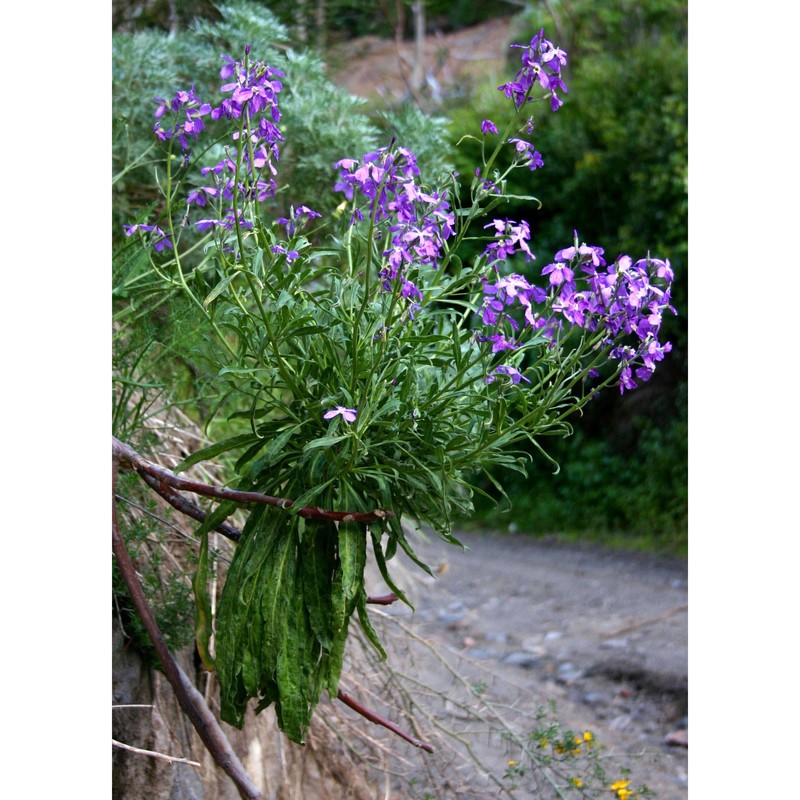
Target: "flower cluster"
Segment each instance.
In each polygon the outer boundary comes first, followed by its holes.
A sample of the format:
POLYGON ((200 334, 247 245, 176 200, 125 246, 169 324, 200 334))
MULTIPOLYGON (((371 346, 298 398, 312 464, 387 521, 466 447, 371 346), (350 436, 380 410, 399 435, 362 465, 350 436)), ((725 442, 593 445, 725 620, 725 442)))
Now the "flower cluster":
POLYGON ((158 226, 145 224, 136 224, 132 225, 124 225, 123 228, 128 237, 138 232, 152 234, 150 240, 153 247, 156 252, 161 252, 166 248, 173 249, 173 244, 170 235, 158 226))
POLYGON ((228 155, 213 166, 203 167, 200 174, 211 177, 213 185, 200 187, 189 195, 186 202, 204 207, 206 197, 219 198, 229 205, 218 219, 203 219, 196 223, 200 231, 212 226, 233 229, 234 200, 263 202, 274 196, 277 186, 275 179, 279 157, 279 145, 284 139, 277 126, 281 117, 277 98, 283 86, 276 77, 283 77, 283 72, 259 62, 239 61, 223 55, 225 64, 220 71, 220 78, 233 80, 221 86, 221 92, 231 94, 210 112, 212 119, 223 118, 242 121, 232 136, 241 165, 228 155))
MULTIPOLYGON (((361 160, 347 158, 335 163, 341 174, 333 190, 343 192, 348 200, 357 201, 357 194, 368 201, 369 217, 373 223, 388 221, 387 230, 392 235, 381 255, 387 260, 379 274, 384 290, 389 291, 399 284, 401 296, 414 304, 423 299, 422 291, 409 279, 408 270, 411 266, 424 265, 437 269, 445 241, 453 235, 455 228, 455 216, 451 209, 445 192, 426 192, 415 180, 420 174, 415 155, 404 147, 393 151, 386 147, 365 155, 361 160)), ((351 225, 364 220, 364 213, 356 205, 351 218, 351 225)))
POLYGON ((197 139, 200 133, 206 129, 202 118, 212 112, 212 107, 207 103, 203 103, 196 95, 193 87, 188 90, 178 91, 173 99, 169 101, 162 98, 154 98, 158 105, 155 112, 156 122, 153 129, 156 136, 164 142, 177 136, 183 153, 187 153, 189 149, 189 137, 197 139), (171 111, 173 124, 168 128, 163 128, 162 119, 171 111))
MULTIPOLYGON (((197 139, 206 128, 203 117, 241 121, 232 134, 233 156, 227 147, 225 157, 212 166, 205 166, 200 170, 201 176, 210 178, 210 185, 199 186, 189 192, 186 199, 187 205, 202 208, 218 203, 218 215, 199 219, 193 223, 201 233, 214 228, 228 230, 253 228, 253 224, 245 215, 242 207, 250 202, 262 202, 274 196, 277 186, 275 179, 279 157, 279 145, 284 139, 277 126, 281 119, 278 97, 283 85, 276 78, 283 76, 283 72, 258 61, 249 61, 249 46, 242 61, 223 55, 224 65, 220 71, 220 77, 227 82, 220 87, 222 94, 231 94, 215 107, 201 101, 193 90, 179 91, 171 101, 155 97, 156 104, 154 134, 164 142, 177 137, 184 157, 184 165, 188 165, 190 154, 190 138, 197 139), (172 116, 172 126, 164 127, 164 121, 169 112, 172 116)), ((167 234, 151 225, 125 226, 127 236, 137 232, 153 232, 151 243, 157 252, 173 245, 167 234)))
POLYGON ((502 85, 498 88, 512 99, 518 109, 530 99, 530 91, 537 82, 544 89, 550 93, 551 107, 554 112, 564 103, 556 94, 556 90, 566 93, 568 90, 561 77, 561 71, 567 62, 567 54, 544 37, 543 28, 531 41, 527 47, 522 45, 512 45, 524 49, 522 57, 522 67, 516 74, 514 81, 502 85))
POLYGON ((515 304, 524 309, 524 325, 532 330, 540 330, 552 343, 561 331, 577 328, 601 335, 600 343, 609 348, 609 358, 621 361, 620 392, 637 388, 634 376, 641 381, 649 380, 657 365, 672 348, 669 342, 662 344, 658 338, 663 315, 666 310, 676 313, 669 301, 673 274, 669 261, 647 258, 634 262, 628 255, 621 255, 610 266, 605 261, 602 248, 584 244, 578 245, 577 232, 574 245, 557 252, 553 262, 541 269, 541 275, 548 278, 548 290, 532 284, 523 276, 515 274, 500 278, 493 284, 484 278, 483 301, 478 315, 482 323, 495 331, 492 335, 481 334, 477 337, 480 342, 492 341, 492 352, 517 349, 518 341, 505 338, 499 330, 504 322, 517 332, 520 326, 510 313, 515 304))

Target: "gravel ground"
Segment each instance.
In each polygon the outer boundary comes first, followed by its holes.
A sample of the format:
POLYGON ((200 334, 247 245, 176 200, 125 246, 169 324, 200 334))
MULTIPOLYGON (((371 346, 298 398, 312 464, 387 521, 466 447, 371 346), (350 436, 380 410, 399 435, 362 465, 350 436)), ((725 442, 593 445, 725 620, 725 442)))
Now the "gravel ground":
MULTIPOLYGON (((458 533, 468 552, 436 540, 415 542, 414 547, 424 560, 437 569, 437 578, 426 580, 415 594, 415 613, 398 603, 385 613, 400 619, 414 633, 436 645, 465 680, 486 683, 489 698, 514 711, 517 719, 531 719, 535 708, 551 700, 557 703, 557 718, 576 731, 591 730, 606 750, 609 766, 614 758, 631 769, 631 784, 647 784, 661 800, 687 800, 688 725, 687 712, 687 561, 605 550, 596 546, 555 543, 511 534, 458 533)), ((416 659, 412 671, 421 684, 448 693, 450 677, 434 662, 416 659)), ((488 739, 484 746, 476 743, 476 755, 501 774, 514 749, 501 752, 488 739)), ((499 791, 489 783, 483 794, 470 783, 470 796, 497 797, 499 791)), ((520 779, 520 797, 540 797, 520 779)), ((440 716, 454 712, 443 707, 440 716)))

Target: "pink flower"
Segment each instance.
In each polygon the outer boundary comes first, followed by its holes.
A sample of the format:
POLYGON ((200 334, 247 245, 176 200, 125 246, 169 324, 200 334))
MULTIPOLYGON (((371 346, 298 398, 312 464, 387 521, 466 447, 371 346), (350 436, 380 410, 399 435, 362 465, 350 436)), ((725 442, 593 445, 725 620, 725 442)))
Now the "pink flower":
POLYGON ((351 423, 355 421, 357 413, 356 409, 352 409, 341 406, 337 406, 336 408, 328 411, 323 415, 324 419, 332 419, 337 416, 342 416, 346 422, 351 423))

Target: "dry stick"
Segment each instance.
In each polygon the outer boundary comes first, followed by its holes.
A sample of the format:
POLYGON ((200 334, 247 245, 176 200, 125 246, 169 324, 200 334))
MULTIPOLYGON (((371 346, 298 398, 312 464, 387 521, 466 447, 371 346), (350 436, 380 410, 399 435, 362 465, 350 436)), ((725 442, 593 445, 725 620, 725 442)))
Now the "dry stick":
MULTIPOLYGON (((213 487, 207 484, 180 478, 167 470, 147 462, 130 447, 112 436, 112 453, 121 466, 134 469, 140 474, 148 474, 162 482, 177 489, 188 491, 205 496, 242 503, 259 503, 277 507, 287 510, 294 506, 294 500, 275 497, 256 492, 239 491, 213 487)), ((305 506, 294 512, 301 517, 343 522, 351 522, 374 523, 395 515, 390 510, 376 509, 370 513, 332 511, 313 506, 305 506)))
MULTIPOLYGON (((217 721, 206 705, 203 698, 173 658, 141 589, 132 560, 126 548, 117 524, 115 502, 112 507, 112 536, 113 552, 137 614, 140 618, 163 666, 165 675, 173 689, 180 705, 189 718, 215 762, 225 771, 235 784, 242 800, 259 800, 262 796, 243 767, 217 721)), ((119 462, 115 452, 112 462, 112 502, 119 462)))
POLYGON ((112 745, 121 749, 173 763, 181 763, 198 767, 203 766, 198 762, 183 758, 170 756, 159 752, 138 748, 118 741, 112 738, 112 745))
POLYGON ((433 747, 429 744, 409 735, 392 722, 371 711, 354 699, 339 690, 337 694, 338 699, 370 721, 378 725, 383 726, 411 744, 428 752, 434 752, 433 747))

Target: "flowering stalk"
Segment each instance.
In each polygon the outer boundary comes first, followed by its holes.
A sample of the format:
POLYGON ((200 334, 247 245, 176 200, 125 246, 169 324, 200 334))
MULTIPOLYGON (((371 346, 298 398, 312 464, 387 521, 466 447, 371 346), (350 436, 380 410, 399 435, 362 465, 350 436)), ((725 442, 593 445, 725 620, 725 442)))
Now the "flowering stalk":
POLYGON ((545 266, 535 270, 529 222, 492 215, 509 196, 504 187, 511 170, 539 171, 545 161, 529 139, 535 127, 529 104, 545 100, 557 112, 567 89, 561 76, 567 55, 538 33, 523 50, 515 80, 498 87, 512 101, 510 117, 487 159, 484 144, 501 129, 490 119, 481 124, 482 159, 472 182, 469 207, 459 209, 454 192, 425 181, 413 152, 395 142, 364 155, 348 154, 337 162, 334 191, 345 196, 339 213, 310 231, 310 223, 321 216, 298 197, 283 217, 275 202, 281 144, 279 97, 283 74, 260 62, 223 56, 223 100, 214 107, 189 90, 157 102, 155 135, 168 145, 165 197, 168 218, 127 227, 149 241, 154 269, 170 287, 180 286, 201 310, 224 345, 216 367, 231 420, 242 420, 242 431, 188 458, 182 467, 235 450, 240 492, 292 498, 292 508, 257 508, 250 513, 224 589, 217 624, 217 661, 224 719, 240 726, 249 697, 259 699, 259 710, 274 702, 282 729, 301 742, 321 691, 336 696, 349 620, 355 611, 368 637, 383 652, 367 616, 363 574, 367 556, 367 518, 374 557, 391 592, 405 600, 386 566, 398 547, 423 568, 407 538, 400 518, 429 523, 445 540, 453 542, 451 519, 471 512, 472 473, 524 469, 528 456, 512 449, 546 435, 568 435, 568 418, 614 382, 622 393, 649 379, 671 347, 658 339, 663 313, 670 311, 670 262, 622 255, 608 263, 602 248, 582 242, 578 235, 545 266), (214 165, 194 164, 192 149, 209 128, 222 128, 222 135, 203 153, 218 159, 214 165), (297 511, 311 506, 356 512, 352 520, 307 519, 297 511), (458 254, 477 227, 485 249, 468 264, 458 254), (513 148, 511 165, 499 175, 494 166, 501 150, 513 148), (182 167, 173 173, 171 153, 179 145, 182 167))

